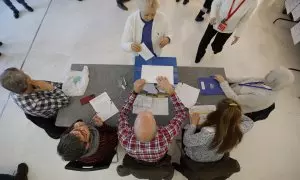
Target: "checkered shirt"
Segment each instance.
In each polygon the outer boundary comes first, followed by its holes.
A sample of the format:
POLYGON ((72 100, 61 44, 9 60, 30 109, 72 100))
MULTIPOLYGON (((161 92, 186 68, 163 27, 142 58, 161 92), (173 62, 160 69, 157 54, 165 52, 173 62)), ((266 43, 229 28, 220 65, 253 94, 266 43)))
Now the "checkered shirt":
POLYGON ((66 95, 64 93, 61 89, 62 87, 62 83, 48 82, 53 85, 54 89, 51 91, 43 91, 35 92, 28 94, 18 94, 12 93, 12 97, 15 102, 24 112, 33 116, 39 117, 48 118, 55 116, 60 108, 67 106, 69 103, 69 97, 66 95))
POLYGON ((184 106, 179 99, 176 94, 175 94, 170 97, 175 109, 175 117, 171 120, 167 126, 162 127, 158 127, 156 136, 152 141, 144 143, 139 141, 136 137, 134 131, 133 127, 130 126, 128 122, 128 115, 132 112, 133 104, 137 96, 135 93, 131 93, 128 99, 122 109, 120 113, 119 123, 118 128, 118 135, 119 141, 121 145, 126 151, 130 156, 136 159, 148 162, 156 162, 163 158, 168 151, 168 147, 174 137, 180 132, 183 121, 187 119, 188 115, 187 111, 186 111, 184 106))

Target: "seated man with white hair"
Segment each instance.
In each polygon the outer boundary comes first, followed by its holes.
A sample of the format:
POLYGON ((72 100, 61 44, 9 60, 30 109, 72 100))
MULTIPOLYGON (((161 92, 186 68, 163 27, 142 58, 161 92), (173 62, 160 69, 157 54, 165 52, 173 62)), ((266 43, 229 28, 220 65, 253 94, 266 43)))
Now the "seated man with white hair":
POLYGON ((128 155, 138 160, 145 162, 157 162, 164 158, 168 151, 168 147, 172 140, 181 130, 181 126, 188 116, 188 114, 184 106, 179 99, 176 94, 173 87, 169 82, 167 78, 163 77, 158 77, 157 80, 159 87, 169 94, 175 109, 175 114, 174 118, 170 121, 168 125, 164 127, 157 126, 154 117, 152 113, 147 111, 140 112, 135 120, 134 127, 131 127, 128 122, 129 117, 128 116, 133 108, 133 104, 137 96, 143 88, 145 84, 145 80, 137 80, 134 84, 134 91, 130 95, 128 99, 122 109, 120 113, 119 123, 118 128, 118 135, 119 141, 121 145, 126 151, 128 155))

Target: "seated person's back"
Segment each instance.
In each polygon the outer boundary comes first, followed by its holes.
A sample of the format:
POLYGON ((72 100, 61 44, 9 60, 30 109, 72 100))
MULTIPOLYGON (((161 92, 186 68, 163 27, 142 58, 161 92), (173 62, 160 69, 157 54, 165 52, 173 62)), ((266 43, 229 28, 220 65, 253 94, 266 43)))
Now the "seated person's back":
POLYGON ((68 161, 73 161, 77 160, 86 164, 93 164, 102 162, 107 157, 113 153, 116 146, 118 142, 117 136, 117 132, 116 128, 113 128, 104 123, 98 116, 94 116, 92 122, 83 122, 81 119, 76 122, 62 135, 59 143, 57 149, 58 154, 62 157, 63 160, 68 161))
POLYGON ((145 80, 136 80, 134 87, 134 92, 130 94, 130 96, 120 112, 119 126, 118 131, 118 135, 120 143, 122 146, 130 156, 136 158, 134 159, 141 160, 147 162, 156 162, 163 158, 166 154, 168 150, 168 147, 174 137, 180 132, 182 123, 187 117, 187 113, 184 106, 176 95, 174 90, 172 86, 165 77, 160 77, 156 80, 158 81, 158 85, 168 93, 175 108, 175 117, 170 121, 169 125, 164 127, 160 127, 156 126, 156 122, 151 112, 145 111, 139 113, 135 121, 134 127, 131 127, 128 122, 128 115, 132 110, 134 102, 138 93, 140 93, 143 88, 145 84, 145 80))
POLYGON ((222 159, 225 153, 229 152, 241 142, 244 133, 248 132, 253 126, 253 121, 246 116, 242 115, 241 107, 238 103, 230 99, 225 99, 217 104, 217 110, 211 113, 207 116, 207 120, 200 125, 201 130, 197 133, 195 133, 198 123, 200 119, 199 114, 192 114, 191 119, 191 124, 187 125, 187 129, 185 132, 183 142, 185 146, 185 152, 188 157, 195 161, 200 162, 214 162, 222 159))

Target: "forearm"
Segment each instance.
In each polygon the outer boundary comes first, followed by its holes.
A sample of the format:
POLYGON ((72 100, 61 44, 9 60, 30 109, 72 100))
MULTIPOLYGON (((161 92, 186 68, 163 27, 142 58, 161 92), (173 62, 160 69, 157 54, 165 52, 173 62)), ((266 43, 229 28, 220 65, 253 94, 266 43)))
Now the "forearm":
POLYGON ((191 124, 189 124, 188 127, 189 128, 185 131, 183 141, 185 145, 185 146, 189 147, 194 146, 196 145, 196 141, 194 137, 193 137, 196 130, 196 126, 191 124))
POLYGON ((127 117, 131 111, 132 111, 134 102, 137 96, 137 93, 133 92, 131 92, 129 96, 121 110, 120 114, 123 116, 126 116, 127 117))
POLYGON ((234 100, 237 100, 237 95, 232 89, 229 85, 230 84, 226 81, 225 81, 221 83, 220 82, 220 86, 226 96, 226 97, 230 98, 234 100))

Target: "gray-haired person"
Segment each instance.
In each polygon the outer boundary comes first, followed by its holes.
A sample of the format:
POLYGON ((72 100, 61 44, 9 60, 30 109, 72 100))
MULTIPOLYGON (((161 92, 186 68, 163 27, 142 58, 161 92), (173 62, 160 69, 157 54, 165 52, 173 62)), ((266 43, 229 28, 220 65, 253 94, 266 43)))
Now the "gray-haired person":
POLYGON ((2 87, 8 90, 12 93, 12 97, 15 102, 24 112, 27 118, 40 128, 44 129, 51 138, 58 139, 62 133, 66 130, 66 128, 60 127, 55 126, 56 116, 59 109, 64 107, 69 104, 69 97, 65 95, 61 89, 62 83, 49 82, 31 79, 29 76, 22 71, 16 68, 7 68, 0 76, 0 80, 2 87))

